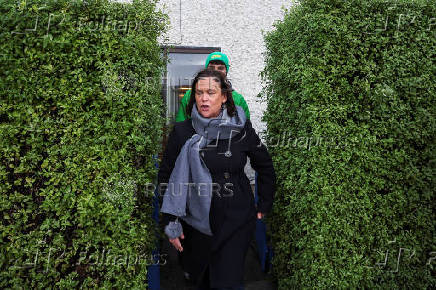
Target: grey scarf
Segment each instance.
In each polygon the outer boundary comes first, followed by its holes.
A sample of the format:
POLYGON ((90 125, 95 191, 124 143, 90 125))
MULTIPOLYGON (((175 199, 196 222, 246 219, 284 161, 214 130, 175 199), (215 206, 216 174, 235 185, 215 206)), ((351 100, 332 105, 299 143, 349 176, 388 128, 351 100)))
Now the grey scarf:
MULTIPOLYGON (((217 118, 204 118, 198 113, 195 103, 191 115, 192 125, 196 132, 191 138, 186 141, 179 154, 169 180, 168 186, 163 198, 163 202, 161 212, 168 213, 179 217, 202 233, 212 235, 209 222, 209 216, 212 194, 212 178, 208 168, 200 157, 200 150, 204 148, 210 144, 212 140, 219 139, 230 139, 243 129, 246 121, 246 117, 242 107, 236 105, 237 113, 232 117, 229 116, 225 107, 217 118)), ((165 232, 169 238, 175 238, 180 236, 182 232, 182 228, 177 218, 176 222, 170 222, 165 228, 165 232)), ((227 152, 226 156, 231 155, 231 153, 227 152)))

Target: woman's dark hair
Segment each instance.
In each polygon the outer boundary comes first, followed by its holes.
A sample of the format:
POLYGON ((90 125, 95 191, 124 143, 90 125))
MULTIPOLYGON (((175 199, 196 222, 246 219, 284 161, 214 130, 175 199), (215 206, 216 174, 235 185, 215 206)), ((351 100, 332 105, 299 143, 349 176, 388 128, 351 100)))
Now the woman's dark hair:
POLYGON ((228 116, 234 116, 236 112, 236 108, 232 96, 232 91, 231 86, 224 75, 220 72, 213 70, 205 69, 199 72, 198 72, 194 79, 192 83, 191 90, 191 95, 186 110, 188 116, 190 116, 192 112, 193 107, 195 103, 195 89, 198 82, 201 78, 212 77, 216 81, 220 83, 220 87, 223 93, 227 96, 227 100, 225 104, 227 109, 228 116))

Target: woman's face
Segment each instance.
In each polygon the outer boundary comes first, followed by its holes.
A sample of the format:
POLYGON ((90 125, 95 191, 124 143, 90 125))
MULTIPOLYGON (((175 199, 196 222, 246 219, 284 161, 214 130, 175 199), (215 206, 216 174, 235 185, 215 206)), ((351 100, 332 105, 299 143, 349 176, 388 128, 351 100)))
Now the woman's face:
POLYGON ((205 78, 200 78, 196 85, 195 92, 195 99, 198 112, 205 118, 213 118, 217 117, 220 113, 221 108, 222 104, 227 101, 227 96, 223 93, 221 89, 219 80, 210 76, 205 78))

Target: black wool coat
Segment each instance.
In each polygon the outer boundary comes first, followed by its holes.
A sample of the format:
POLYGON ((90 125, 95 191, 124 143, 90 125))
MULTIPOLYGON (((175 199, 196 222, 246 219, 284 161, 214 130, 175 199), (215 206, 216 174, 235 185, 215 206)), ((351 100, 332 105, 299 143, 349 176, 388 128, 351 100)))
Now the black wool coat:
MULTIPOLYGON (((203 280, 203 275, 209 274, 210 287, 229 287, 242 285, 244 273, 244 262, 250 241, 254 234, 257 212, 268 213, 272 207, 276 181, 276 177, 271 158, 266 148, 252 127, 250 120, 247 120, 244 129, 229 140, 214 140, 207 147, 199 152, 211 174, 213 182, 217 184, 213 193, 209 217, 212 236, 205 235, 181 220, 185 239, 181 239, 183 250, 181 257, 182 266, 194 279, 203 280), (259 197, 257 208, 255 207, 254 196, 248 178, 243 171, 248 157, 250 158, 251 165, 258 174, 257 182, 259 197)), ((158 178, 159 184, 168 183, 170 176, 182 147, 189 138, 196 133, 192 125, 191 118, 181 122, 177 122, 170 134, 160 167, 158 178)), ((171 220, 175 220, 174 216, 164 213, 163 218, 164 227, 171 220)), ((163 195, 161 191, 161 202, 163 195)))

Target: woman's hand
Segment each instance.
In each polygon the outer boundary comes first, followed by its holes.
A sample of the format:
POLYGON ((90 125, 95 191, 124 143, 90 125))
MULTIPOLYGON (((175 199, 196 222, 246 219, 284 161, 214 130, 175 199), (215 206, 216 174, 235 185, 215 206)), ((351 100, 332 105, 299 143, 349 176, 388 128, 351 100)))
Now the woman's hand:
POLYGON ((260 212, 257 213, 257 218, 260 219, 262 219, 263 218, 265 214, 260 212))
POLYGON ((183 246, 182 248, 181 243, 179 239, 180 238, 183 239, 184 239, 184 235, 183 232, 179 238, 178 238, 170 239, 169 240, 172 245, 179 251, 182 252, 183 250, 183 246))

